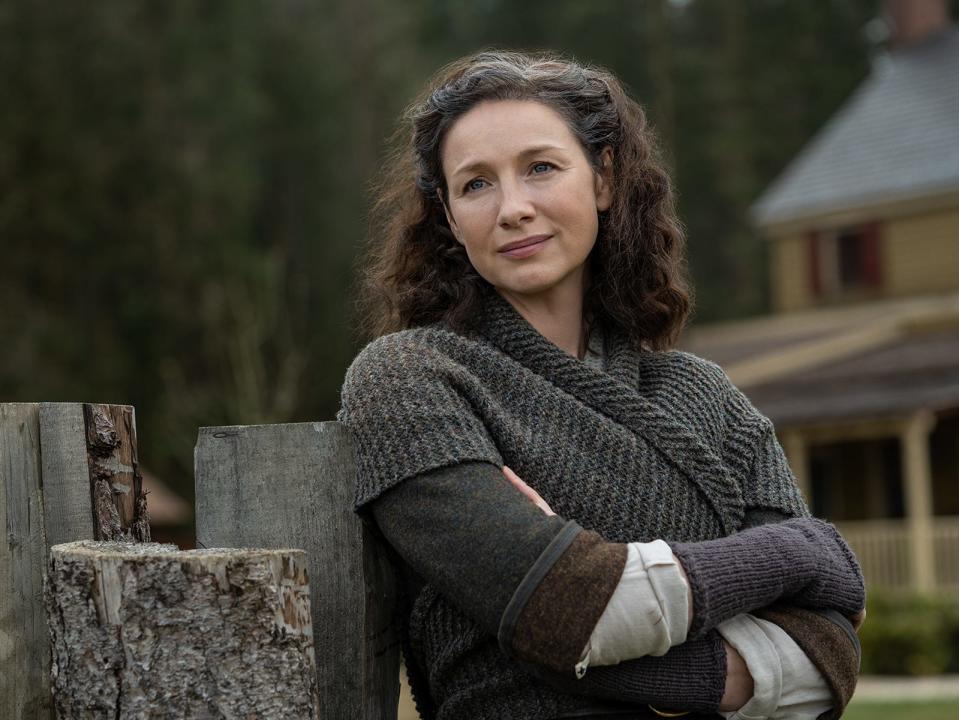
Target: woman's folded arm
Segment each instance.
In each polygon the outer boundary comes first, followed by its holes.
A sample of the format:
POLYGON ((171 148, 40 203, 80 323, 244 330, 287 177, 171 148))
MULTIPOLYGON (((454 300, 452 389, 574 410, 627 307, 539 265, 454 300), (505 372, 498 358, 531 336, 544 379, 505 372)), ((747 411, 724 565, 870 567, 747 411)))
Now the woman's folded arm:
POLYGON ((717 709, 726 685, 726 653, 722 637, 712 631, 672 648, 665 656, 630 659, 609 668, 592 664, 582 681, 571 680, 572 671, 618 587, 629 551, 626 545, 605 542, 601 537, 557 516, 547 517, 503 479, 500 469, 488 463, 463 463, 406 480, 373 502, 372 511, 385 536, 404 559, 490 634, 497 636, 506 651, 547 678, 560 683, 564 689, 601 698, 672 705, 681 700, 683 708, 705 711, 717 709))
POLYGON ((562 689, 604 700, 672 706, 681 701, 686 708, 708 712, 716 710, 725 690, 726 660, 723 640, 715 631, 696 641, 675 647, 662 658, 642 658, 612 667, 591 667, 583 680, 574 679, 574 665, 581 659, 590 635, 620 579, 627 555, 626 545, 605 542, 601 537, 557 516, 547 517, 504 479, 499 468, 488 463, 463 463, 409 478, 371 502, 371 511, 382 533, 406 563, 504 646, 504 650, 529 670, 562 689), (565 624, 568 614, 576 617, 575 627, 565 624))
POLYGON ((605 542, 600 536, 558 516, 547 517, 506 481, 498 467, 485 463, 464 463, 412 477, 378 497, 370 507, 383 535, 406 562, 491 635, 497 637, 504 652, 521 660, 543 665, 572 674, 593 629, 619 581, 627 556, 626 544, 605 542))
MULTIPOLYGON (((727 690, 719 710, 738 710, 722 713, 728 718, 793 718, 838 717, 853 694, 859 670, 859 642, 850 620, 834 611, 820 612, 788 606, 776 606, 733 617, 717 627, 726 645, 727 655, 733 647, 748 670, 749 686, 742 685, 740 693, 730 692, 736 681, 730 665, 727 690)), ((638 586, 640 604, 649 587, 631 582, 631 576, 645 572, 659 575, 653 584, 657 596, 663 600, 663 621, 675 626, 676 632, 686 633, 685 599, 679 597, 685 581, 674 563, 652 543, 630 543, 630 558, 620 583, 590 639, 594 649, 599 645, 601 651, 591 657, 600 665, 627 655, 631 646, 630 636, 643 628, 627 610, 635 599, 638 586), (648 557, 636 558, 632 551, 638 548, 641 555, 652 546, 654 550, 648 557)), ((630 661, 612 668, 595 667, 575 689, 589 694, 618 700, 643 698, 643 681, 649 677, 651 657, 640 662, 630 661)), ((746 516, 747 526, 787 520, 786 516, 773 510, 753 509, 746 516)), ((688 641, 687 646, 703 648, 711 632, 703 638, 688 641)), ((667 658, 672 663, 678 656, 667 658)), ((687 706, 683 701, 675 707, 687 706)))

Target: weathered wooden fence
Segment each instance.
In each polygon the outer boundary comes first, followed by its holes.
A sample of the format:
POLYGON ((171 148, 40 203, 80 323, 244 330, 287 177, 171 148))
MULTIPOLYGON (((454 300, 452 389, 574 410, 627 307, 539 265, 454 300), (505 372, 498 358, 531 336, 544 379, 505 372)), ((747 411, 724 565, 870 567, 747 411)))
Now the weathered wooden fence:
POLYGON ((395 719, 398 696, 398 651, 391 623, 395 588, 389 564, 376 541, 351 510, 354 467, 351 438, 343 425, 335 422, 200 428, 195 454, 197 541, 199 547, 298 547, 306 550, 308 558, 321 719, 395 719))
POLYGON ((59 665, 77 671, 90 654, 109 658, 107 692, 87 675, 57 674, 57 710, 65 717, 139 717, 150 702, 172 704, 192 693, 208 699, 202 710, 190 705, 191 717, 320 717, 324 720, 395 718, 398 693, 398 651, 391 623, 395 597, 391 568, 376 540, 350 510, 354 468, 349 434, 338 422, 200 429, 195 455, 198 552, 180 552, 169 546, 128 544, 149 541, 149 519, 137 461, 135 417, 132 407, 70 403, 0 404, 0 510, 8 530, 0 549, 0 718, 49 719, 51 715, 51 635, 59 665), (263 656, 294 658, 291 667, 316 669, 312 685, 292 672, 280 683, 239 681, 222 667, 242 668, 250 650, 243 645, 244 633, 263 656), (267 562, 259 549, 259 572, 249 571, 250 551, 211 551, 215 548, 295 548, 306 549, 306 558, 287 550, 286 560, 267 562), (212 647, 218 634, 204 631, 214 619, 225 628, 233 622, 235 645, 212 647), (47 572, 51 624, 49 628, 43 606, 43 578, 47 572), (248 597, 261 614, 240 612, 238 598, 248 597), (162 658, 171 660, 162 676, 147 677, 162 658), (309 596, 312 618, 312 643, 309 619, 302 616, 309 596), (197 672, 198 663, 208 662, 210 672, 197 672), (181 653, 191 662, 178 662, 172 653, 181 653), (117 541, 89 545, 77 540, 117 541))
POLYGON ((128 406, 73 403, 0 403, 0 512, 5 522, 5 537, 0 546, 0 669, 0 718, 45 718, 50 716, 50 652, 43 600, 43 580, 50 545, 72 540, 149 540, 149 526, 138 467, 134 408, 128 406))

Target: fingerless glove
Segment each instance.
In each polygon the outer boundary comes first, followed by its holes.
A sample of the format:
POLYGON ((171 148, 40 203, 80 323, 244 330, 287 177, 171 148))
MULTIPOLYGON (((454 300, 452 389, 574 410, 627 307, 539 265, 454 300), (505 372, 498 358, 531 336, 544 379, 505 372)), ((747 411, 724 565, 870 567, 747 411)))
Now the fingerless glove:
POLYGON ((694 606, 688 637, 693 638, 738 614, 755 610, 781 600, 797 606, 818 609, 833 609, 851 617, 865 605, 865 589, 861 569, 854 555, 834 526, 816 518, 800 518, 756 527, 719 539, 691 543, 668 543, 687 573, 694 606))

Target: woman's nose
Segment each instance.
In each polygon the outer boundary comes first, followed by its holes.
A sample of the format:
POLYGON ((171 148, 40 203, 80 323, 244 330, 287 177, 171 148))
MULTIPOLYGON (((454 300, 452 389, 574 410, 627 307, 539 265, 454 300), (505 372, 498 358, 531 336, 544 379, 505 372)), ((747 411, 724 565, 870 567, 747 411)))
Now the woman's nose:
POLYGON ((535 217, 535 206, 527 190, 522 183, 502 183, 498 221, 501 228, 514 227, 525 221, 535 217))

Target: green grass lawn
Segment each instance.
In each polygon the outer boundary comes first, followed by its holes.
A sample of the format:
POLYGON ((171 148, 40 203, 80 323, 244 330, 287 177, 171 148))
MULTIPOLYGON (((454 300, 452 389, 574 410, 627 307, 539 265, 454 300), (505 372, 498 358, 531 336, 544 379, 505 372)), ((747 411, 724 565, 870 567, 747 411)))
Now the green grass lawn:
POLYGON ((959 716, 959 701, 955 700, 948 701, 918 702, 885 703, 853 701, 843 716, 843 720, 957 720, 959 716))

